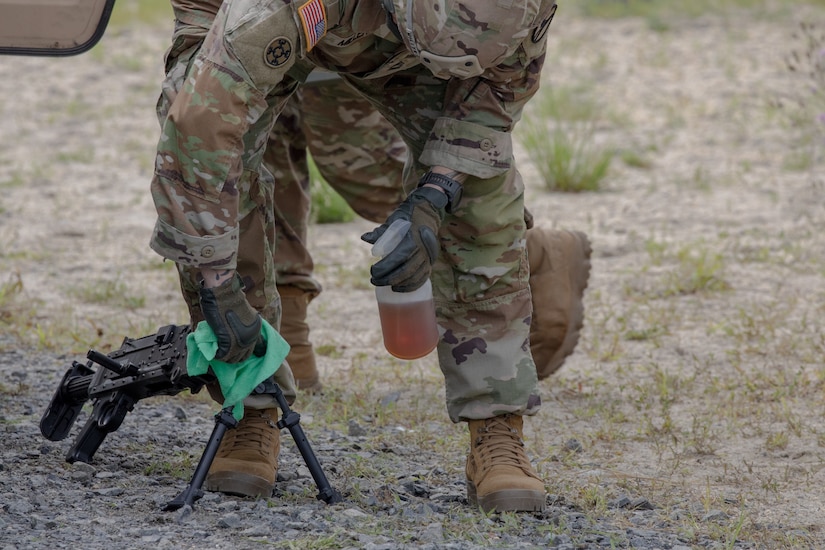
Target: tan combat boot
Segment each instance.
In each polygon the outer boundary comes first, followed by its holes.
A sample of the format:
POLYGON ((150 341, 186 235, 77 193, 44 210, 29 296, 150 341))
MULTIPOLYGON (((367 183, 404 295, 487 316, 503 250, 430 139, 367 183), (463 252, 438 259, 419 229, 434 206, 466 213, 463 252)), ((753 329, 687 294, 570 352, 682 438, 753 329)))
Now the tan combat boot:
POLYGON ((542 511, 546 502, 544 484, 533 468, 526 454, 522 437, 522 417, 518 415, 505 415, 482 420, 469 420, 471 447, 466 466, 466 482, 468 499, 471 505, 480 506, 485 512, 528 511, 542 511))
POLYGON ((526 236, 530 274, 529 281, 532 294, 533 313, 530 331, 530 345, 540 381, 548 377, 558 370, 577 345, 584 318, 583 293, 588 284, 590 269, 591 244, 585 234, 577 231, 556 230, 534 227, 526 232, 526 236))
POLYGON ((280 446, 280 431, 277 426, 278 408, 256 410, 247 408, 243 417, 236 428, 227 430, 207 475, 204 486, 205 490, 249 497, 269 497, 274 487, 277 471, 280 446))
POLYGON ((311 393, 321 392, 322 387, 317 369, 313 347, 308 338, 310 330, 306 321, 307 313, 307 307, 313 296, 311 293, 294 286, 278 286, 282 308, 280 334, 291 347, 286 359, 292 371, 298 387, 311 393))

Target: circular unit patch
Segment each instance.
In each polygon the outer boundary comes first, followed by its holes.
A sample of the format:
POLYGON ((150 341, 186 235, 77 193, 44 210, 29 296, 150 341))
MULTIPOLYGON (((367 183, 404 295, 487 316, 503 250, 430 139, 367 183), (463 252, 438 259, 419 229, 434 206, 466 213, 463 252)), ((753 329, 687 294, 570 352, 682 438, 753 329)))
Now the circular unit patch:
POLYGON ((264 60, 266 65, 275 68, 282 66, 288 61, 292 53, 292 45, 289 39, 285 37, 279 37, 272 40, 265 49, 264 54, 264 60))

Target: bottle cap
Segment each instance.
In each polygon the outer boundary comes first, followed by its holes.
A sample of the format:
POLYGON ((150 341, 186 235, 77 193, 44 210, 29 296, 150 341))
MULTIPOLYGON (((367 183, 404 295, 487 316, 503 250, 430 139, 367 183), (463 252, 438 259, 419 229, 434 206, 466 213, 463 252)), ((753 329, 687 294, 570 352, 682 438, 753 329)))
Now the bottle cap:
POLYGON ((411 223, 409 220, 399 219, 394 221, 382 235, 374 244, 371 250, 372 255, 376 257, 383 257, 393 251, 406 233, 411 223))

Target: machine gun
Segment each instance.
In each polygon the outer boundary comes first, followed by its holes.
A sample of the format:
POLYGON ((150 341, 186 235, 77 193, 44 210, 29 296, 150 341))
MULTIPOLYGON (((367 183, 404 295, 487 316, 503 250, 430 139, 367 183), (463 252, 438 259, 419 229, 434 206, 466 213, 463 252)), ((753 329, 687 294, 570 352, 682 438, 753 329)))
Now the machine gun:
MULTIPOLYGON (((175 395, 185 390, 195 393, 217 379, 210 373, 199 376, 188 376, 186 369, 186 338, 189 332, 189 326, 168 325, 160 328, 156 334, 136 339, 125 338, 120 348, 106 355, 90 349, 85 364, 74 361, 63 377, 40 422, 41 433, 50 441, 60 441, 68 436, 85 403, 89 400, 93 401, 91 414, 66 455, 67 463, 78 461, 89 463, 107 435, 117 430, 127 415, 141 399, 161 395, 175 395)), ((277 425, 278 429, 288 428, 319 490, 317 498, 329 504, 342 501, 341 496, 329 483, 299 423, 301 415, 291 410, 280 388, 274 383, 275 397, 283 414, 277 425)), ((193 503, 203 496, 202 485, 226 430, 238 425, 229 406, 215 415, 215 426, 190 483, 182 493, 164 506, 163 510, 174 510, 193 503)))

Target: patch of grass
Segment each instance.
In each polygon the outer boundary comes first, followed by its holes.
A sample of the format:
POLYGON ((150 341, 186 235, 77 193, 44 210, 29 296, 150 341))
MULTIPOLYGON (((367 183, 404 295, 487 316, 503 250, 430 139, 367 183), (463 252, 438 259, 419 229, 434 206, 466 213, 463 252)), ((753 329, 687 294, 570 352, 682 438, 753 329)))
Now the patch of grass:
POLYGON ((121 307, 133 310, 145 306, 145 297, 131 294, 127 285, 120 281, 103 280, 90 282, 85 286, 72 289, 70 292, 78 298, 90 303, 106 303, 111 306, 116 307, 121 307))
POLYGON ((95 153, 93 148, 88 148, 84 149, 78 149, 71 151, 66 151, 58 152, 55 160, 62 163, 68 163, 91 164, 94 160, 95 153))
POLYGON ((788 445, 788 435, 785 431, 781 431, 769 435, 766 441, 766 449, 769 451, 784 450, 788 445))
POLYGON ((9 188, 20 187, 26 183, 26 179, 24 175, 19 171, 15 170, 15 171, 0 179, 0 188, 9 188))
POLYGON ((525 116, 515 130, 515 135, 525 147, 528 157, 538 171, 548 190, 569 192, 598 191, 607 174, 614 154, 595 140, 600 111, 597 103, 590 98, 584 89, 556 88, 549 86, 541 91, 525 112, 525 116))
POLYGON ((50 115, 52 122, 57 122, 57 117, 80 118, 88 118, 92 116, 96 108, 94 104, 82 97, 75 97, 61 106, 63 107, 50 115))
POLYGON ((187 314, 182 300, 176 300, 171 304, 159 304, 155 307, 147 307, 145 297, 130 290, 121 282, 90 283, 84 286, 63 289, 67 296, 76 296, 91 306, 95 313, 87 315, 77 313, 76 308, 69 303, 56 309, 44 303, 43 298, 25 287, 21 275, 15 271, 4 281, 0 279, 0 331, 11 336, 20 343, 37 349, 56 350, 66 353, 85 353, 91 346, 105 353, 119 346, 124 335, 136 336, 155 333, 160 326, 172 322, 185 322, 187 314), (108 307, 112 308, 109 313, 101 314, 108 307), (93 305, 104 304, 102 308, 93 305), (51 309, 47 315, 43 312, 51 309))
POLYGON ((338 345, 330 344, 323 344, 321 345, 316 345, 314 348, 316 355, 337 359, 341 358, 343 354, 338 345))
POLYGON ((706 193, 712 190, 714 182, 718 184, 718 180, 714 180, 708 170, 708 168, 700 165, 701 166, 696 166, 690 176, 682 179, 677 183, 681 186, 687 186, 706 193))
POLYGON ((321 224, 330 223, 344 223, 354 220, 356 215, 343 198, 331 188, 321 175, 314 161, 308 155, 310 177, 311 205, 311 218, 313 222, 321 224))
POLYGON ((144 469, 144 474, 148 476, 168 475, 178 479, 189 479, 197 463, 197 458, 188 452, 183 451, 179 451, 170 455, 168 452, 157 452, 156 456, 165 458, 166 459, 151 462, 144 469))
MULTIPOLYGON (((315 550, 336 549, 346 547, 341 543, 345 536, 341 533, 324 536, 318 536, 316 535, 304 537, 298 537, 286 542, 284 548, 292 550, 315 550)), ((267 541, 262 541, 261 546, 267 546, 267 541)))
POLYGON ((730 290, 732 288, 724 276, 727 257, 725 253, 712 251, 707 244, 701 241, 680 246, 677 250, 673 250, 666 242, 651 238, 644 241, 644 248, 650 259, 650 264, 641 264, 636 271, 636 276, 627 283, 625 291, 627 296, 640 300, 647 300, 653 297, 664 297, 730 290), (649 277, 659 275, 659 279, 653 287, 648 281, 649 277))
POLYGON ((723 274, 725 264, 723 254, 712 252, 703 247, 685 246, 678 251, 676 255, 678 262, 677 268, 669 273, 666 279, 665 295, 685 295, 703 292, 723 291, 731 288, 730 284, 724 279, 723 274))

